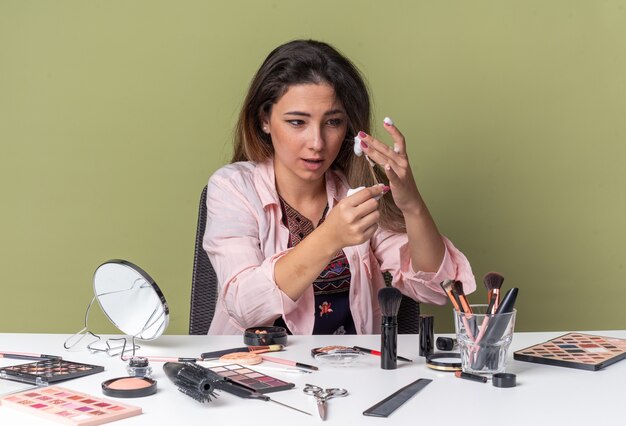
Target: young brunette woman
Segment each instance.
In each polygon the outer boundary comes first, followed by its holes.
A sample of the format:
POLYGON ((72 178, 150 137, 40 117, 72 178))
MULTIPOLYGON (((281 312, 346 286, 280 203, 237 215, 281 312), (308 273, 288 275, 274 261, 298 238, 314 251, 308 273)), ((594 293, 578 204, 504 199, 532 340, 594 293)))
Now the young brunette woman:
POLYGON ((443 304, 447 299, 439 284, 446 279, 462 280, 466 294, 476 289, 471 268, 465 256, 440 234, 417 188, 408 159, 405 138, 390 120, 383 125, 394 145, 388 145, 370 136, 370 101, 366 85, 355 66, 329 44, 310 40, 296 40, 280 46, 270 53, 254 77, 243 105, 236 129, 232 162, 215 173, 209 180, 207 198, 208 216, 203 245, 216 271, 219 284, 219 295, 209 334, 240 334, 245 328, 276 324, 284 325, 294 334, 368 334, 380 332, 380 318, 377 291, 385 285, 382 272, 387 271, 393 276, 393 285, 406 295, 420 302, 443 304), (359 137, 363 156, 355 156, 355 136, 359 137), (348 196, 347 190, 360 186, 367 188, 348 196))

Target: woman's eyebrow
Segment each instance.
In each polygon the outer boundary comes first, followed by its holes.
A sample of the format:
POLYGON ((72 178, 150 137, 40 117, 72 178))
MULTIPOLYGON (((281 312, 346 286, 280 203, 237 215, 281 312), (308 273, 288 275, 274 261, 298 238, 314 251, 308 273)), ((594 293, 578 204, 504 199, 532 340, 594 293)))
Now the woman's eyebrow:
MULTIPOLYGON (((299 111, 289 111, 284 113, 284 115, 289 115, 304 116, 309 117, 312 115, 310 114, 305 112, 299 111)), ((337 114, 345 114, 345 111, 342 109, 334 109, 324 113, 325 116, 337 114)))

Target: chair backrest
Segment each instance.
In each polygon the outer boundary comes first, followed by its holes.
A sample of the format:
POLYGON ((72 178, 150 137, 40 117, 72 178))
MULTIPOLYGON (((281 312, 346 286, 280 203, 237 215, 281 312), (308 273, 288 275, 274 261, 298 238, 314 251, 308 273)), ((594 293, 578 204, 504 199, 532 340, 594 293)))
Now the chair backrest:
MULTIPOLYGON (((207 211, 206 201, 207 193, 206 185, 201 194, 198 213, 198 220, 195 244, 190 311, 189 335, 202 335, 207 333, 214 315, 218 292, 218 286, 216 274, 203 247, 202 243, 206 225, 207 211)), ((418 319, 420 312, 419 303, 408 297, 403 296, 398 315, 398 333, 403 334, 415 334, 419 332, 418 319)), ((391 285, 391 277, 390 273, 383 273, 387 285, 391 285)))
POLYGON ((198 335, 207 334, 210 325, 214 315, 215 308, 218 292, 217 278, 215 272, 203 247, 202 243, 206 225, 207 209, 206 202, 207 188, 205 185, 200 198, 194 256, 190 311, 189 334, 194 335, 198 335))

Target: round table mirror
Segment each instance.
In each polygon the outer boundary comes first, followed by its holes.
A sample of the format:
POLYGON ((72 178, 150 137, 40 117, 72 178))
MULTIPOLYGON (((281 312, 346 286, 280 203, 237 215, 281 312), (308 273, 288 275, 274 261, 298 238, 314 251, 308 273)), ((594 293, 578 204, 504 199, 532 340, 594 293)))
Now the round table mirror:
POLYGON ((150 340, 155 339, 163 333, 169 322, 169 310, 165 299, 159 287, 149 275, 139 267, 128 261, 115 259, 107 261, 98 267, 94 274, 94 294, 102 310, 112 323, 121 331, 127 335, 143 340, 150 340))

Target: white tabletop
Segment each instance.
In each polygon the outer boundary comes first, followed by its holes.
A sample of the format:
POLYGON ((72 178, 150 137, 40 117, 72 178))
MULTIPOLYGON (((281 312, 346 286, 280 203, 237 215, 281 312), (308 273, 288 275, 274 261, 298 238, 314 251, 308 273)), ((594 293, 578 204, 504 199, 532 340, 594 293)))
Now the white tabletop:
MULTIPOLYGON (((626 362, 619 362, 596 372, 517 361, 512 359, 513 351, 559 336, 565 332, 544 332, 540 333, 515 333, 506 370, 517 375, 517 387, 505 389, 456 378, 453 374, 429 369, 418 355, 418 335, 400 335, 398 354, 413 359, 412 363, 399 362, 397 370, 381 370, 379 357, 368 356, 357 366, 339 368, 325 366, 310 374, 287 373, 263 370, 263 366, 282 367, 276 364, 265 363, 251 367, 272 376, 295 383, 295 389, 267 394, 272 398, 314 414, 310 417, 276 404, 255 400, 247 400, 222 392, 218 399, 203 405, 179 392, 164 374, 160 363, 151 363, 154 370, 153 376, 158 382, 158 392, 153 396, 118 401, 142 407, 144 414, 119 421, 120 425, 141 425, 198 424, 202 421, 214 424, 321 424, 313 398, 302 393, 303 385, 310 383, 324 387, 343 387, 349 391, 348 397, 329 400, 327 424, 355 425, 388 424, 400 425, 455 424, 484 426, 497 423, 510 425, 535 424, 588 425, 607 420, 614 424, 623 424, 623 383, 626 376, 626 362), (386 419, 363 416, 363 411, 418 378, 433 379, 431 383, 386 419)), ((91 354, 83 347, 69 351, 63 350, 63 343, 68 336, 52 334, 0 334, 0 352, 27 352, 59 355, 69 360, 106 366, 105 372, 60 383, 63 387, 101 397, 100 385, 105 380, 126 375, 125 362, 102 354, 91 354)), ((184 357, 198 357, 201 352, 243 346, 242 336, 164 336, 152 342, 142 342, 137 355, 184 357)), ((380 335, 348 336, 325 336, 290 336, 286 350, 272 355, 310 364, 316 363, 310 355, 311 348, 329 345, 355 345, 376 349, 380 348, 380 335)), ((0 405, 0 425, 48 423, 41 419, 0 405)), ((626 339, 626 331, 589 331, 585 333, 626 339)), ((28 362, 10 359, 0 359, 0 367, 28 362)))

